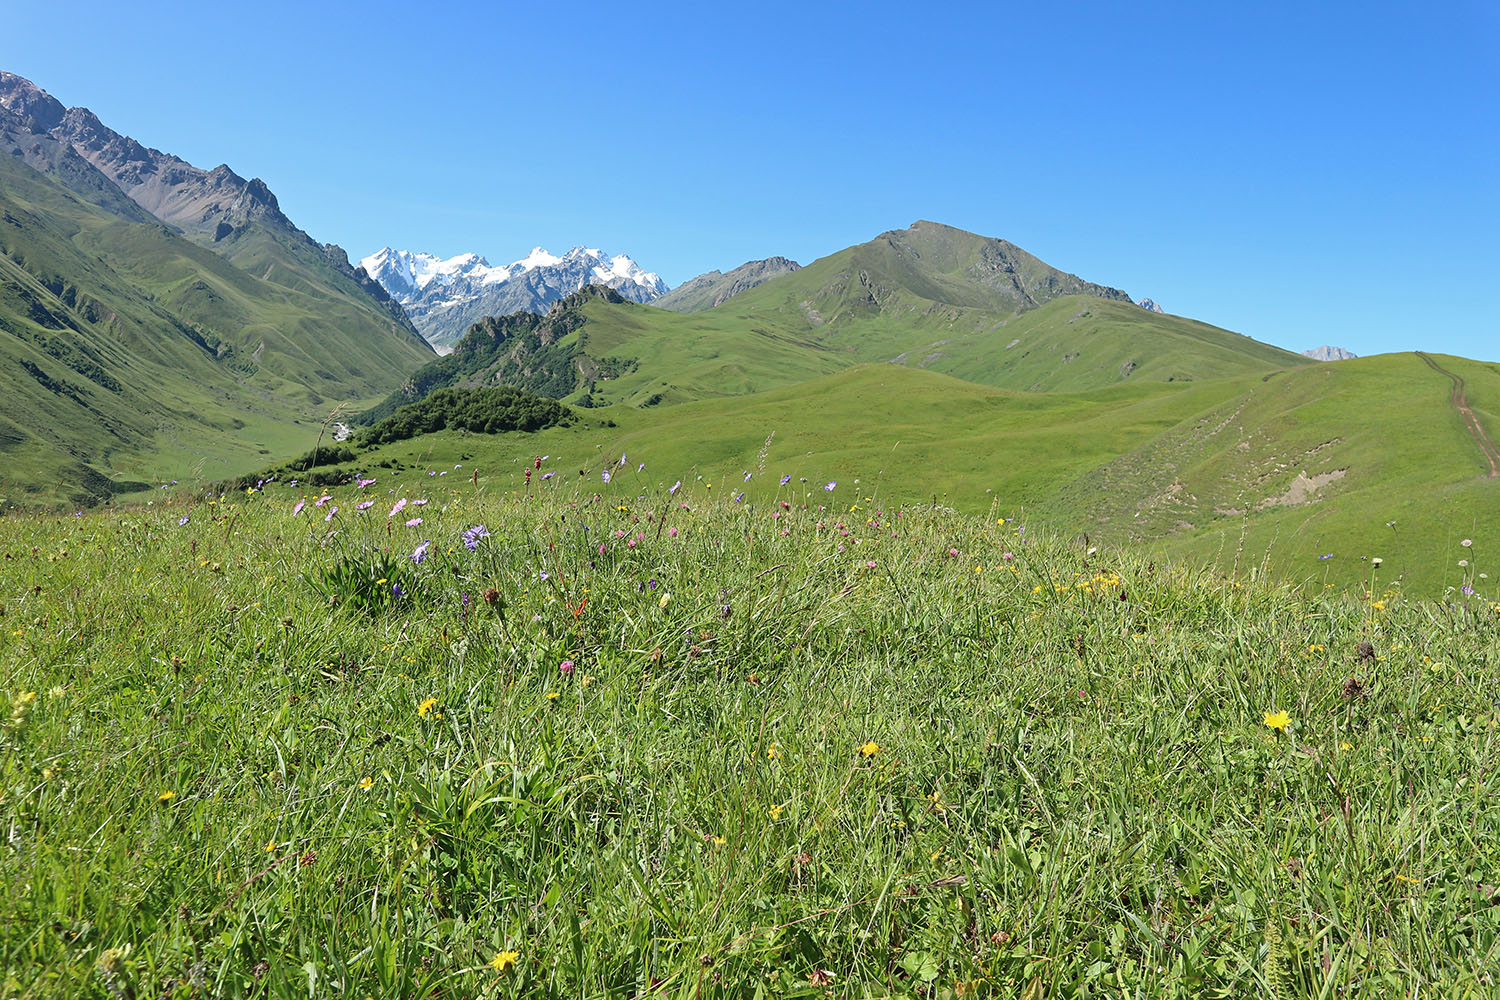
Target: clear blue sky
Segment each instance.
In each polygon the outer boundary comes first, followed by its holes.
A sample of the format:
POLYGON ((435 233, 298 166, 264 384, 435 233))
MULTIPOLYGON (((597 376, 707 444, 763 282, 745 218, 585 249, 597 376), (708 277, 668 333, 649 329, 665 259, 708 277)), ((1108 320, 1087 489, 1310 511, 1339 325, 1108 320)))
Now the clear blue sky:
POLYGON ((1488 0, 1446 3, 1080 4, 803 3, 788 4, 225 4, 79 3, 10 5, 0 43, 0 67, 27 76, 66 104, 88 106, 114 128, 207 168, 225 161, 242 175, 263 177, 300 227, 361 257, 386 244, 447 255, 472 250, 504 263, 541 244, 555 251, 577 243, 629 254, 674 285, 700 272, 778 253, 806 262, 924 217, 1012 241, 1059 268, 1157 300, 1169 309, 1296 350, 1333 342, 1363 354, 1422 348, 1500 361, 1500 6, 1488 0))

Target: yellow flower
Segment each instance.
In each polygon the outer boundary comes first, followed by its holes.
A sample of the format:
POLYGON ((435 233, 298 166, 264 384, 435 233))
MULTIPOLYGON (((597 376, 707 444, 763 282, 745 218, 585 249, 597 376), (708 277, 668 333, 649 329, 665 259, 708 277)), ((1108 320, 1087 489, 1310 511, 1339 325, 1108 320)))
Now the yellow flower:
POLYGON ((862 757, 870 757, 874 756, 880 752, 881 748, 875 741, 870 741, 858 747, 862 757))
POLYGON ((766 757, 769 759, 780 759, 782 755, 779 742, 772 742, 766 750, 766 757))
POLYGON ((157 801, 163 803, 169 802, 176 797, 177 793, 171 790, 167 790, 162 792, 158 797, 157 801))
POLYGON ((420 717, 425 718, 434 710, 438 703, 437 698, 429 697, 419 704, 417 711, 420 717))
POLYGON ((784 809, 784 805, 772 803, 768 808, 768 813, 773 821, 781 819, 784 809))
POLYGON ((501 951, 494 956, 489 965, 496 970, 502 972, 514 967, 519 957, 519 953, 515 951, 501 951))
POLYGON ((1266 726, 1281 731, 1285 731, 1289 725, 1291 721, 1289 714, 1283 710, 1275 712, 1265 712, 1263 721, 1266 726))
POLYGON ((665 609, 670 600, 670 594, 665 593, 659 598, 658 605, 660 609, 665 609))
POLYGON ((1346 742, 1340 742, 1340 750, 1351 750, 1353 747, 1352 743, 1346 742))
POLYGON ((359 787, 363 790, 367 790, 371 788, 374 783, 372 778, 366 775, 359 783, 359 787))
POLYGON ((277 849, 278 845, 273 839, 266 844, 264 849, 266 853, 272 853, 277 849))
POLYGON ((560 697, 560 693, 556 691, 551 691, 546 694, 546 698, 549 702, 554 701, 560 697))
POLYGON ((714 835, 712 838, 712 842, 716 847, 723 846, 728 842, 725 837, 718 835, 714 835))

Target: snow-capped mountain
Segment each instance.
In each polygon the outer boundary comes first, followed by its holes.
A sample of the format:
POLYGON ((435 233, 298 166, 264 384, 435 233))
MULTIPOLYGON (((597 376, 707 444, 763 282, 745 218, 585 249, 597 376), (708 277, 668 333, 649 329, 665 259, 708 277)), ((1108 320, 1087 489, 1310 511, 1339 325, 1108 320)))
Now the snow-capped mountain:
POLYGON ((510 265, 493 266, 479 254, 465 253, 445 260, 428 253, 397 250, 387 247, 359 261, 365 271, 401 303, 421 334, 442 353, 449 351, 471 325, 484 316, 498 316, 523 311, 542 313, 554 302, 590 284, 604 284, 632 301, 646 303, 669 290, 665 282, 655 273, 646 271, 627 255, 610 256, 598 249, 575 247, 559 257, 539 247, 510 265))

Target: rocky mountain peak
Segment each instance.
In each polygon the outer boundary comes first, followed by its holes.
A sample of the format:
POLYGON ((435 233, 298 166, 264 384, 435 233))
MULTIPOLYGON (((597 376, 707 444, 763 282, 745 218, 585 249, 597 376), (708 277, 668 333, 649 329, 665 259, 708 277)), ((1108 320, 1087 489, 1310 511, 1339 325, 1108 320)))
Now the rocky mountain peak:
POLYGON ((1165 313, 1164 309, 1150 298, 1142 298, 1136 303, 1139 307, 1151 312, 1159 313, 1165 313))
POLYGON ((1305 356, 1322 362, 1349 360, 1354 359, 1358 356, 1341 347, 1324 345, 1301 353, 1305 356))

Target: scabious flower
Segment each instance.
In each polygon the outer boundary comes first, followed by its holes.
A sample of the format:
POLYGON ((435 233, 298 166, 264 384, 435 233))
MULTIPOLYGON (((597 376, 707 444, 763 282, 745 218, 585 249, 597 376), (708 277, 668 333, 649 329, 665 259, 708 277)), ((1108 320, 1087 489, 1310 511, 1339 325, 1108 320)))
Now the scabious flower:
POLYGON ((481 524, 470 528, 462 533, 462 540, 465 547, 471 551, 476 551, 481 539, 491 537, 491 534, 485 525, 481 524))
POLYGON ((325 516, 325 522, 329 521, 338 513, 339 509, 338 505, 333 505, 325 516))
POLYGON ((837 481, 830 481, 824 486, 825 491, 831 492, 835 489, 837 485, 837 481))
POLYGON ((408 502, 406 498, 400 498, 393 506, 388 516, 393 518, 397 514, 405 508, 408 502))
POLYGON ((428 552, 431 542, 430 540, 426 540, 416 547, 411 556, 413 562, 419 564, 427 558, 428 552))
POLYGON ((179 519, 177 523, 179 527, 184 526, 188 524, 190 520, 190 515, 184 515, 179 519))
POLYGON ((678 491, 683 483, 679 480, 674 483, 674 484, 669 490, 669 495, 675 495, 678 491))
POLYGON ((601 472, 601 477, 603 482, 607 484, 611 482, 611 475, 610 471, 606 469, 601 472))
POLYGON ((420 517, 413 517, 405 522, 405 527, 414 527, 420 525, 424 520, 420 517))
POLYGON ((375 483, 377 481, 373 478, 360 478, 357 482, 358 488, 363 489, 375 483))
POLYGON ((374 500, 366 500, 356 505, 357 510, 365 510, 374 505, 374 500))
POLYGON ((555 472, 550 471, 545 473, 541 476, 541 480, 545 481, 551 478, 555 475, 555 472))
POLYGON ((781 477, 780 481, 780 485, 788 485, 792 475, 788 474, 781 477))
POLYGON ((293 516, 299 515, 305 506, 306 502, 306 499, 300 499, 294 506, 292 512, 293 516))

